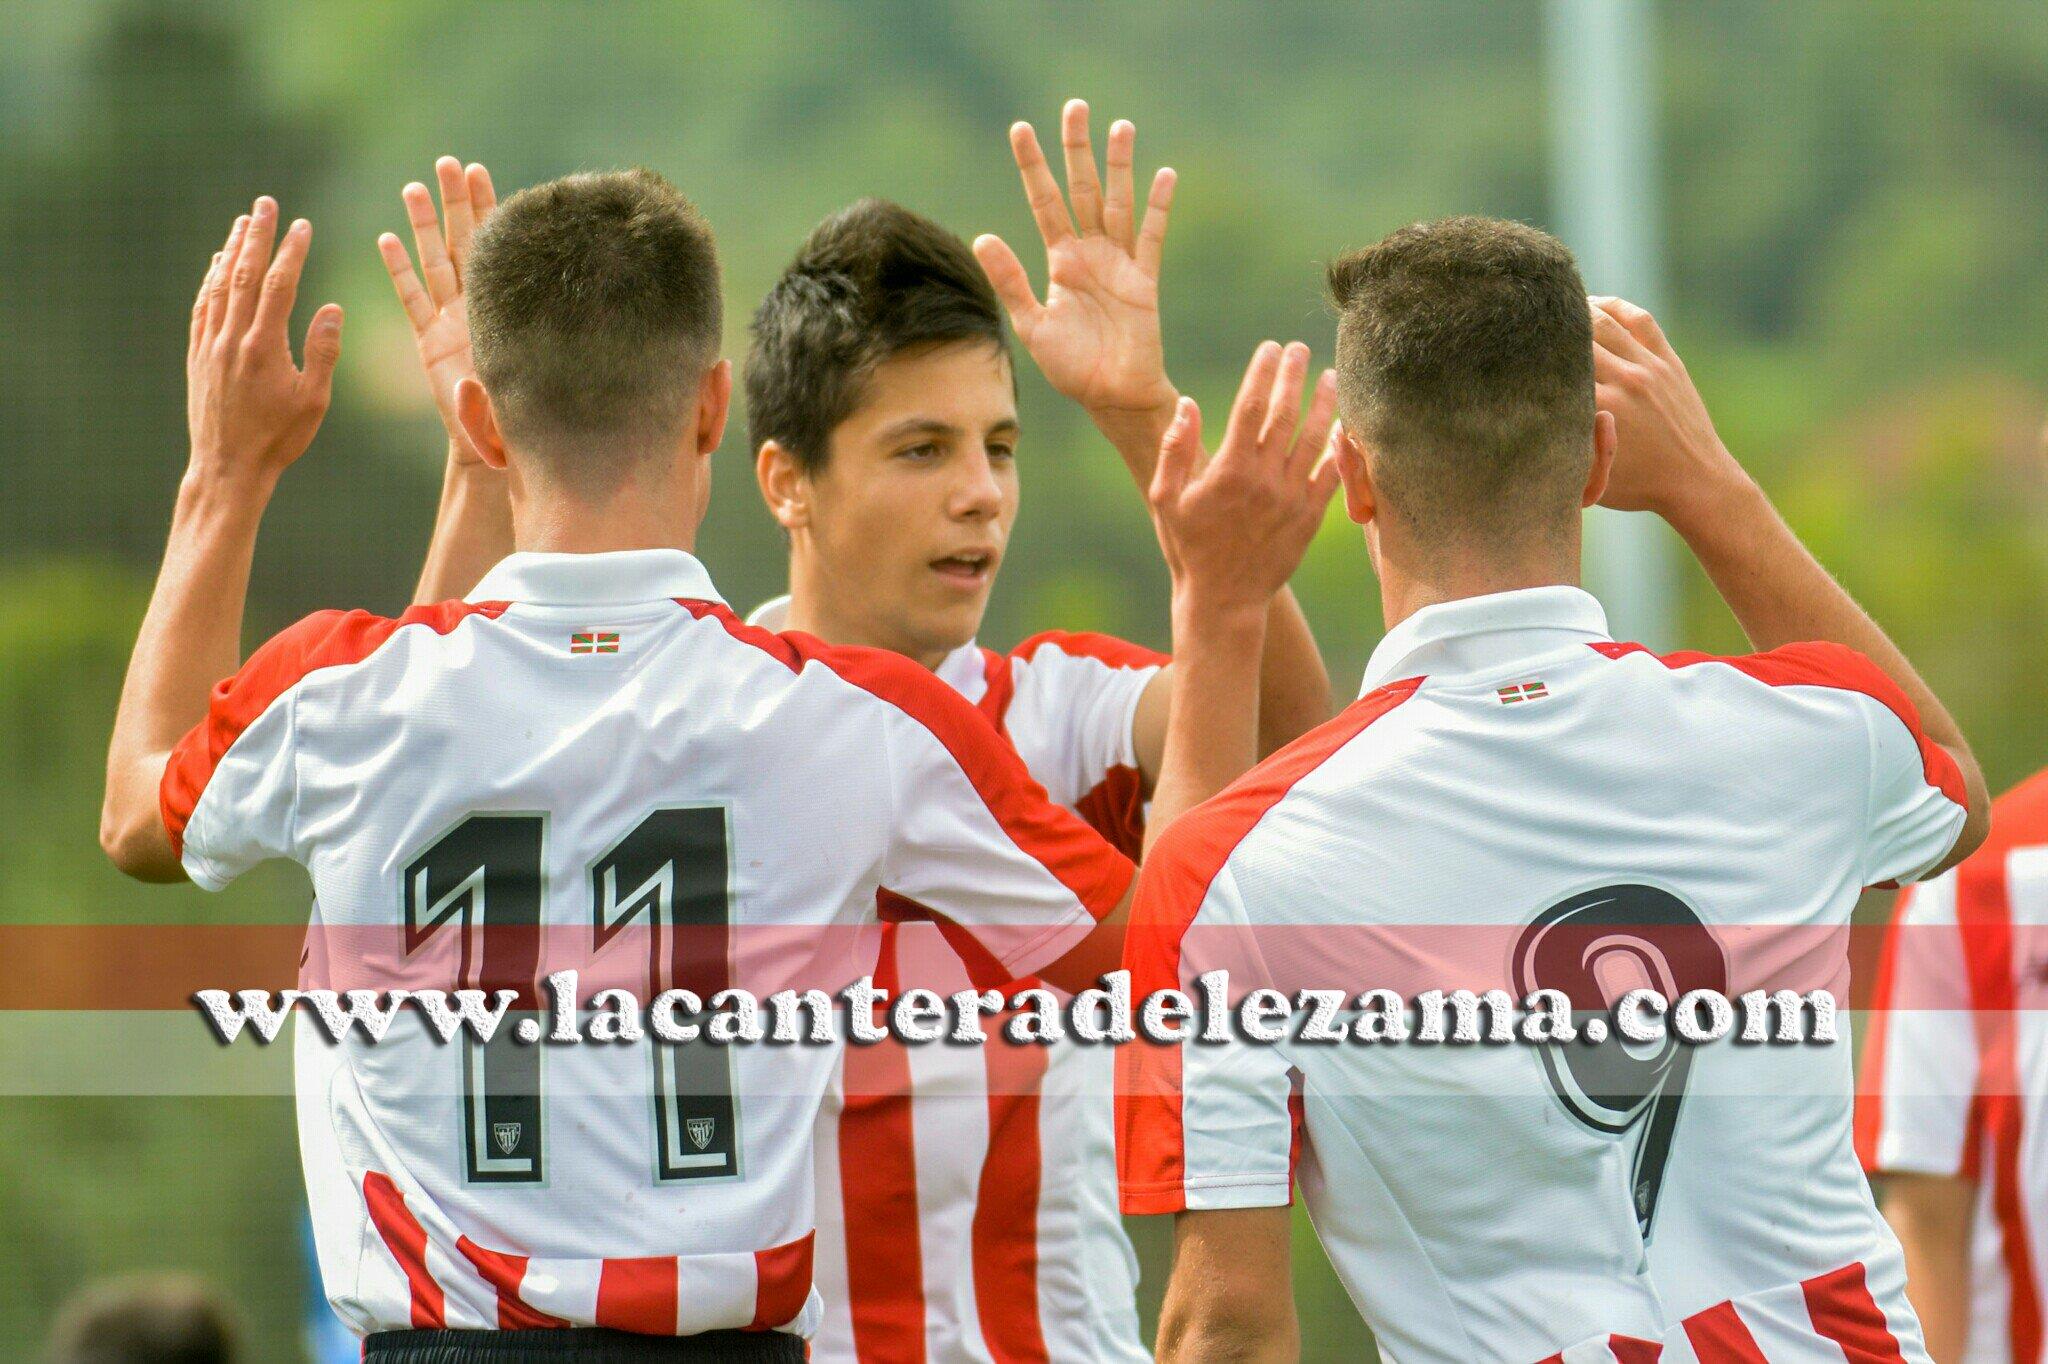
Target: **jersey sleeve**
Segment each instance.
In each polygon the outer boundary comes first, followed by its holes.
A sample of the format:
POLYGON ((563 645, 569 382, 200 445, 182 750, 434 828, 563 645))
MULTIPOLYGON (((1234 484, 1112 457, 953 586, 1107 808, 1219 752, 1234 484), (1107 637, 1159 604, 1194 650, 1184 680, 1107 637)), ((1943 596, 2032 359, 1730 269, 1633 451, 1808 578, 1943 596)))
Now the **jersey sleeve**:
POLYGON ((1956 871, 1905 890, 1886 936, 1869 1023, 1855 1125, 1856 1150, 1867 1171, 1953 1175, 1974 1174, 1976 1090, 1979 1055, 1965 942, 1956 917, 1956 871))
POLYGON ((1134 875, 1134 866, 1071 812, 1056 806, 987 718, 936 677, 905 658, 865 650, 847 651, 833 662, 838 672, 881 698, 894 816, 892 845, 883 870, 883 888, 969 936, 1011 978, 1035 973, 1078 943, 1120 902, 1134 875))
POLYGON ((1002 724, 1029 767, 1057 802, 1070 807, 1124 854, 1137 857, 1143 843, 1146 799, 1133 728, 1140 697, 1171 661, 1166 656, 1106 635, 1052 631, 1031 637, 1008 655, 1013 691, 1002 724))
POLYGON ((1176 1042, 1141 1036, 1118 1049, 1116 1085, 1116 1152, 1122 1212, 1136 1215, 1288 1205, 1290 1200, 1300 1127, 1300 1105, 1293 1069, 1280 1047, 1251 1040, 1226 1025, 1219 1041, 1202 1040, 1203 974, 1228 971, 1232 1003, 1262 978, 1251 930, 1228 867, 1209 873, 1198 836, 1200 809, 1167 832, 1146 862, 1125 945, 1134 1001, 1168 988, 1184 992, 1197 1010, 1176 1042))
POLYGON ((214 686, 206 717, 177 744, 168 760, 159 791, 160 810, 173 847, 190 877, 205 889, 218 890, 259 862, 293 853, 296 793, 294 702, 296 684, 305 676, 308 660, 345 614, 327 611, 300 622, 259 647, 238 672, 214 686))
POLYGON ((1864 876, 1866 884, 1901 884, 1918 880, 1950 853, 1967 819, 1967 795, 1959 768, 1952 758, 1920 732, 1917 713, 1909 700, 1894 686, 1884 714, 1866 707, 1872 757, 1869 826, 1864 876))

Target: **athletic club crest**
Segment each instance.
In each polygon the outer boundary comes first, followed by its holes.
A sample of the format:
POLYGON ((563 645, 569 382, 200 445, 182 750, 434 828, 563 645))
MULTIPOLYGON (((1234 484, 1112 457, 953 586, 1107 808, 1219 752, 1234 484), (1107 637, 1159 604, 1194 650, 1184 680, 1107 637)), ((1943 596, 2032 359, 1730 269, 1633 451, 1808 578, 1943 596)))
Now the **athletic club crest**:
POLYGON ((510 1155, 519 1145, 523 1130, 523 1124, 519 1122, 498 1122, 493 1124, 493 1133, 495 1141, 502 1154, 510 1155))
POLYGON ((709 1117, 692 1117, 687 1120, 686 1127, 689 1138, 697 1149, 701 1151, 707 1148, 715 1134, 716 1119, 709 1117))

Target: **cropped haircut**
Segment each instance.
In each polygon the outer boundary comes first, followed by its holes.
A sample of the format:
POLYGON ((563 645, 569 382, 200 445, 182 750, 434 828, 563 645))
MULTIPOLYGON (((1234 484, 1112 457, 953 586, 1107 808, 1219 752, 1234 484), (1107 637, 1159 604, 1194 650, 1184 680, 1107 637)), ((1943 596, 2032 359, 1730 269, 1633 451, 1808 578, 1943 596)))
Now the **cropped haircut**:
POLYGON ((1006 352, 1007 336, 1002 311, 991 286, 964 241, 936 223, 891 202, 868 197, 825 219, 813 231, 755 312, 744 377, 751 446, 757 451, 771 439, 788 451, 806 473, 816 474, 828 461, 830 433, 859 407, 869 378, 881 362, 917 346, 978 341, 1006 352))
POLYGON ((476 366, 507 440, 545 462, 556 476, 586 489, 615 485, 639 457, 671 450, 691 420, 701 380, 716 359, 722 328, 721 280, 713 232, 694 206, 667 180, 648 169, 570 175, 520 191, 497 208, 477 235, 464 279, 476 366))
POLYGON ((1519 223, 1469 216, 1407 226, 1331 265, 1327 282, 1339 315, 1336 352, 1341 416, 1372 449, 1374 486, 1391 513, 1425 537, 1502 539, 1548 529, 1577 513, 1591 463, 1595 400, 1589 304, 1571 251, 1547 233, 1519 223))

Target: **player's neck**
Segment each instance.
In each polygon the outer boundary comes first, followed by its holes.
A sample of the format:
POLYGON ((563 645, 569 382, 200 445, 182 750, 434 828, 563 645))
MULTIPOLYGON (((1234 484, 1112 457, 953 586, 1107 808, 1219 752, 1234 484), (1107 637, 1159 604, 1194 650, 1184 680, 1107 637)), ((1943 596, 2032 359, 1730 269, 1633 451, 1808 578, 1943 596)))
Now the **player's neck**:
POLYGON ((593 497, 553 485, 542 485, 519 477, 515 466, 510 487, 514 545, 520 551, 563 553, 592 553, 669 547, 693 552, 704 503, 702 491, 680 479, 665 479, 651 487, 646 481, 634 481, 607 495, 593 497))
POLYGON ((1382 535, 1374 557, 1381 589, 1384 624, 1389 630, 1427 606, 1503 592, 1554 585, 1579 586, 1581 579, 1581 544, 1576 535, 1510 553, 1456 553, 1439 549, 1419 553, 1382 535))

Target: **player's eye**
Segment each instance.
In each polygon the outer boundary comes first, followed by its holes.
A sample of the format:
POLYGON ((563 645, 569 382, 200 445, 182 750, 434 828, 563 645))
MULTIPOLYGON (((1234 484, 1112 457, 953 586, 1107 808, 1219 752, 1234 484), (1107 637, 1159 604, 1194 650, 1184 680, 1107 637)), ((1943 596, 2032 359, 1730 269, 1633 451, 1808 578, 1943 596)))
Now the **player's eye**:
POLYGON ((1014 460, 1016 453, 1014 443, 1000 442, 989 442, 986 448, 990 459, 999 462, 1008 462, 1014 460))
POLYGON ((928 463, 937 460, 943 452, 936 442, 926 441, 898 451, 897 457, 920 463, 928 463))

